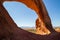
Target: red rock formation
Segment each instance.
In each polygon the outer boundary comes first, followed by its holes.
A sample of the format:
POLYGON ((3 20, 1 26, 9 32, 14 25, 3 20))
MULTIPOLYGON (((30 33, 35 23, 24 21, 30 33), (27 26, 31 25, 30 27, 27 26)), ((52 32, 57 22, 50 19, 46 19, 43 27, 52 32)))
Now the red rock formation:
MULTIPOLYGON (((14 0, 0 0, 0 40, 60 40, 60 33, 57 32, 52 28, 51 21, 48 15, 48 14, 45 7, 43 3, 42 0, 39 0, 37 1, 37 0, 30 0, 28 1, 28 0, 15 0, 23 3, 26 4, 30 8, 34 10, 37 12, 37 15, 38 15, 38 23, 36 23, 37 25, 36 26, 38 28, 38 27, 45 30, 46 29, 46 30, 49 30, 51 33, 49 35, 37 35, 37 34, 34 34, 26 31, 27 31, 23 30, 20 28, 17 27, 17 26, 9 15, 5 8, 3 7, 2 3, 3 3, 4 1, 14 1, 14 0), (39 24, 43 25, 43 26, 38 25, 39 24), (45 29, 40 27, 45 27, 45 29), (42 23, 42 24, 41 24, 42 23), (47 28, 47 29, 46 28, 47 28)), ((47 32, 47 31, 46 32, 47 32)))
POLYGON ((36 21, 36 34, 45 35, 47 35, 51 33, 45 26, 46 25, 42 25, 44 24, 40 21, 42 20, 39 20, 39 17, 36 21))

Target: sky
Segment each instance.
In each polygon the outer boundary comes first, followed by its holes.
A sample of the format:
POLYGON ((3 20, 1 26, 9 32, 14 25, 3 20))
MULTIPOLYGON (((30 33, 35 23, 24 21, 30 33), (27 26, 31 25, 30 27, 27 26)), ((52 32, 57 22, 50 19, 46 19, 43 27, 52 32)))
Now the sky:
MULTIPOLYGON (((4 2, 3 4, 6 9, 10 15, 17 25, 17 26, 22 27, 23 26, 28 27, 26 26, 33 27, 35 26, 35 20, 37 19, 37 15, 35 11, 27 7, 27 6, 20 2, 4 2)), ((54 27, 59 26, 60 26, 60 0, 43 0, 44 3, 46 7, 52 22, 52 24, 54 27)))

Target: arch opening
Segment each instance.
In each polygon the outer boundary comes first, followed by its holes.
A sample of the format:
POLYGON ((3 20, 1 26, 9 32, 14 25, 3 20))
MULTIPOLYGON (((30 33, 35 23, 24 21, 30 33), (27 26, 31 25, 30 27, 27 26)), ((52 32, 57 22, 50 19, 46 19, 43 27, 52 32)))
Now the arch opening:
POLYGON ((3 4, 5 8, 8 12, 11 17, 17 25, 18 27, 28 31, 31 32, 35 33, 36 32, 35 23, 36 20, 38 16, 37 15, 35 11, 29 8, 25 5, 23 3, 17 2, 4 2, 3 4), (15 5, 14 6, 14 4, 15 4, 15 5))

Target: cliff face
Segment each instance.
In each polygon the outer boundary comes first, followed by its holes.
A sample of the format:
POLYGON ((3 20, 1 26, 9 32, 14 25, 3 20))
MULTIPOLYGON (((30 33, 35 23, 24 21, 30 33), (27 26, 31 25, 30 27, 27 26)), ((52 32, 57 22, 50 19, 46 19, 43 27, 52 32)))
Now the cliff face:
MULTIPOLYGON (((3 7, 2 3, 3 3, 3 1, 8 1, 8 0, 0 0, 0 40, 60 40, 60 33, 57 32, 55 32, 55 30, 52 28, 51 21, 49 17, 45 7, 43 3, 42 0, 39 0, 37 1, 37 0, 30 0, 28 1, 28 0, 15 0, 21 2, 25 4, 30 8, 34 10, 37 12, 37 15, 38 15, 38 19, 36 20, 36 29, 38 33, 39 31, 42 31, 43 32, 42 30, 45 30, 45 33, 47 33, 48 32, 49 33, 49 32, 52 32, 49 35, 37 35, 37 34, 35 34, 28 32, 27 31, 23 30, 22 29, 17 27, 17 25, 14 22, 4 7, 3 7), (38 30, 40 30, 38 31, 38 30), (38 29, 39 28, 39 29, 38 29), (47 31, 48 30, 48 31, 47 31)), ((13 1, 13 0, 9 0, 9 1, 13 1)), ((41 33, 41 32, 40 32, 41 33)))

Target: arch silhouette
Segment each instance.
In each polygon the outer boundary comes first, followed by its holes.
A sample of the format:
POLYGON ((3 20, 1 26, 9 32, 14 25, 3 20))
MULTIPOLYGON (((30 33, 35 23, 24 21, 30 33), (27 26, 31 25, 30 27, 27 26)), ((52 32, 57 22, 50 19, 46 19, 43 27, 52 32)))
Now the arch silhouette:
POLYGON ((51 21, 47 11, 45 7, 43 2, 41 1, 43 0, 37 0, 39 1, 35 0, 28 0, 30 1, 26 0, 4 0, 0 1, 0 28, 1 26, 0 31, 0 40, 60 40, 60 33, 56 32, 52 27, 51 21), (36 31, 40 30, 39 31, 41 30, 39 29, 38 28, 38 27, 41 28, 43 30, 49 30, 45 32, 47 32, 51 34, 47 35, 38 35, 28 32, 17 27, 17 26, 14 22, 12 18, 11 18, 6 10, 3 6, 4 5, 2 5, 4 1, 16 1, 21 2, 25 4, 30 8, 36 11, 36 12, 38 16, 37 20, 36 21, 36 29, 37 29, 39 30, 36 31), (51 32, 52 33, 50 33, 50 32, 51 32))

